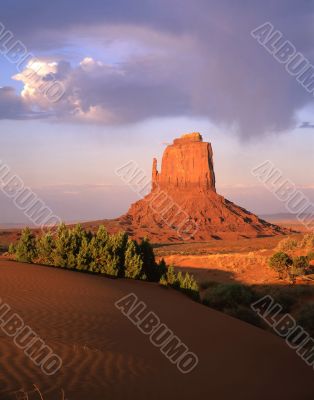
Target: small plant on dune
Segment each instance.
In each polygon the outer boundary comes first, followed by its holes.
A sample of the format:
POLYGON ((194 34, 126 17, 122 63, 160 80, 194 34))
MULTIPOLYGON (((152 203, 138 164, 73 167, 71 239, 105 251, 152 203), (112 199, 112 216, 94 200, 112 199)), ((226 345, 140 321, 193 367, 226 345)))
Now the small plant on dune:
POLYGON ((188 295, 196 300, 199 300, 199 288, 197 283, 194 277, 188 273, 178 275, 178 281, 180 290, 184 292, 188 295))
POLYGON ((162 276, 160 279, 159 284, 162 286, 166 287, 168 286, 168 282, 166 277, 167 276, 163 275, 162 276))
POLYGON ((199 292, 199 288, 194 276, 187 273, 184 274, 181 272, 176 273, 174 267, 170 266, 165 274, 163 274, 158 283, 163 286, 168 286, 183 292, 193 299, 198 301, 200 299, 199 292))
POLYGON ((279 279, 283 279, 289 276, 289 270, 292 264, 292 260, 289 256, 289 255, 283 252, 276 252, 269 260, 269 264, 270 268, 277 272, 278 274, 279 279))
POLYGON ((179 283, 178 278, 173 265, 170 265, 168 269, 166 275, 166 279, 168 283, 168 285, 174 287, 178 287, 179 285, 179 283))

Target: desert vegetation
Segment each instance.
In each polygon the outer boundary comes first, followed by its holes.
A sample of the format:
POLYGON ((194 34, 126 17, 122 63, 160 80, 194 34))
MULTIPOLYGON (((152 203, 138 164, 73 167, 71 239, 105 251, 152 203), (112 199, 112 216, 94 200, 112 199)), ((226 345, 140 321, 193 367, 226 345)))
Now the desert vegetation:
POLYGON ((293 238, 289 237, 286 238, 281 241, 276 248, 277 251, 269 258, 269 267, 277 273, 279 279, 284 279, 288 278, 292 283, 295 283, 297 277, 302 277, 306 275, 311 275, 311 262, 314 258, 313 248, 314 250, 314 234, 305 234, 301 239, 297 240, 293 238))
POLYGON ((55 232, 47 232, 37 235, 30 228, 25 228, 17 242, 9 246, 9 254, 13 256, 16 261, 28 263, 40 264, 104 275, 115 278, 125 278, 143 280, 154 282, 180 290, 196 300, 198 299, 198 286, 193 276, 187 273, 175 272, 173 268, 167 268, 164 260, 156 261, 153 248, 148 239, 144 238, 140 243, 131 239, 124 231, 109 235, 104 226, 100 226, 96 233, 84 230, 80 224, 71 229, 62 223, 55 232))

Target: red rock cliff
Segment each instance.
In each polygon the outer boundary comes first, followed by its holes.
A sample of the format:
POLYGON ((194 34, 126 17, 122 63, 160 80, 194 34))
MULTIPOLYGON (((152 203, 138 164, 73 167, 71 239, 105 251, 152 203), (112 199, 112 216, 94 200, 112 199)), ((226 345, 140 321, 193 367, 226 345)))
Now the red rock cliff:
POLYGON ((158 173, 157 166, 157 161, 155 158, 153 163, 152 184, 154 189, 158 184, 160 188, 168 188, 189 189, 198 188, 208 190, 216 191, 215 186, 215 177, 213 165, 213 154, 211 144, 203 141, 202 136, 198 133, 192 133, 181 136, 181 138, 174 140, 173 144, 167 147, 163 155, 162 162, 161 173, 158 173))

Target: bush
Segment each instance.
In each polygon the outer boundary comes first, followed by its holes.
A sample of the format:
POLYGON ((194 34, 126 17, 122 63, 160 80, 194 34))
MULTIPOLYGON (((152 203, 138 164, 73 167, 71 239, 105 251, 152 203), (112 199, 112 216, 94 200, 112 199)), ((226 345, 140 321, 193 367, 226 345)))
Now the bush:
POLYGON ((313 259, 314 261, 314 252, 312 251, 311 251, 307 253, 307 258, 310 263, 313 259))
POLYGON ((182 272, 176 273, 173 266, 170 266, 165 274, 162 275, 158 283, 163 286, 168 286, 174 288, 183 292, 194 299, 198 301, 200 299, 199 292, 199 288, 194 276, 188 273, 182 274, 182 272))
POLYGON ((314 234, 312 233, 305 235, 300 243, 300 247, 303 248, 310 249, 310 250, 314 249, 314 234))
POLYGON ((293 250, 297 248, 298 244, 297 240, 294 239, 290 237, 286 237, 288 238, 285 238, 279 242, 276 248, 279 252, 285 252, 293 250))
POLYGON ((291 268, 291 272, 292 276, 301 276, 305 275, 306 271, 307 270, 309 266, 309 262, 307 257, 305 256, 301 256, 293 258, 293 262, 291 268))
POLYGON ((252 289, 244 285, 232 283, 228 284, 219 284, 208 289, 204 292, 203 299, 204 304, 216 309, 222 311, 226 309, 237 309, 239 305, 245 306, 249 306, 255 300, 255 295, 252 289))
POLYGON ((289 275, 289 268, 290 268, 292 264, 292 260, 289 256, 289 255, 283 252, 276 252, 269 260, 269 264, 270 268, 271 268, 278 273, 279 279, 283 279, 289 275))

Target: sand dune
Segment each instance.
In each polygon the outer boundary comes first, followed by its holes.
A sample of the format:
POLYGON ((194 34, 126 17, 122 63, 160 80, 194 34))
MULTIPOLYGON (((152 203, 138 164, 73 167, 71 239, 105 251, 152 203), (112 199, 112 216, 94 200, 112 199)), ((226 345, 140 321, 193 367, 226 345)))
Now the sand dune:
MULTIPOLYGON (((13 343, 12 339, 0 332, 0 400, 15 399, 14 392, 22 388, 30 392, 34 383, 40 387, 46 400, 60 400, 62 388, 68 400, 187 399, 205 398, 217 400, 228 399, 255 400, 291 399, 308 400, 313 399, 314 387, 313 370, 309 367, 277 337, 196 303, 178 292, 161 288, 154 284, 123 280, 114 280, 58 269, 10 262, 2 260, 0 264, 0 297, 22 316, 25 322, 30 325, 63 360, 63 368, 55 375, 47 378, 13 343), (114 303, 120 298, 130 292, 134 293, 150 307, 199 358, 199 364, 193 372, 183 375, 150 342, 134 325, 115 308, 114 303)), ((29 399, 40 399, 37 393, 29 393, 29 399)))

